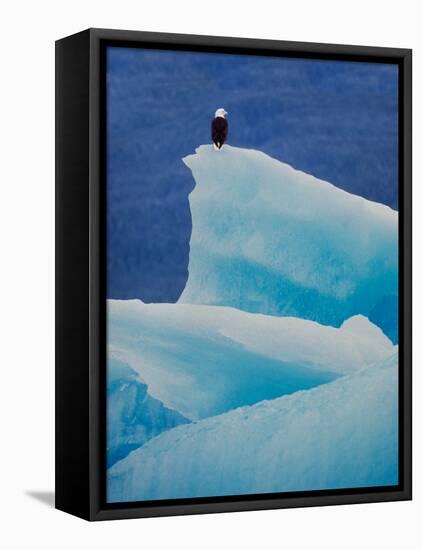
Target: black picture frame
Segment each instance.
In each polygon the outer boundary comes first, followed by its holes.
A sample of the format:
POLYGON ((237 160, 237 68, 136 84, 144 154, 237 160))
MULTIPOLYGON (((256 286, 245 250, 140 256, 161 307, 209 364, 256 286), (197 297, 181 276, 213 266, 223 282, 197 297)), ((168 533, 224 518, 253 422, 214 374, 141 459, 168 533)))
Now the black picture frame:
POLYGON ((412 52, 407 49, 339 45, 100 29, 89 29, 56 42, 56 508, 88 520, 103 520, 328 505, 409 500, 412 494, 411 413, 411 250, 412 52), (386 487, 194 499, 108 505, 105 501, 105 319, 105 217, 104 168, 105 128, 104 49, 109 44, 122 46, 279 56, 393 63, 399 66, 399 261, 400 318, 399 329, 400 348, 399 363, 399 440, 400 454, 398 486, 386 487))

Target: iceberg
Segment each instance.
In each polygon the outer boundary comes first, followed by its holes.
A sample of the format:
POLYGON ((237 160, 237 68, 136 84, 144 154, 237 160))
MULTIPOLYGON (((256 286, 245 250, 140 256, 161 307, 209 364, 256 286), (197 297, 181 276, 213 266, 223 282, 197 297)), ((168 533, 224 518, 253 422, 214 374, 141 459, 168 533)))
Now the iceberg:
POLYGON ((217 496, 329 489, 353 488, 396 485, 398 481, 398 422, 397 350, 389 357, 367 368, 345 376, 319 387, 233 410, 224 414, 177 427, 160 435, 126 457, 108 470, 108 501, 112 502, 217 496))
POLYGON ((178 425, 190 422, 185 417, 176 411, 167 408, 159 401, 149 396, 147 384, 143 383, 138 374, 126 364, 114 357, 109 356, 107 364, 107 464, 108 467, 126 456, 133 450, 141 446, 147 441, 161 433, 178 425))
POLYGON ((183 303, 228 306, 250 312, 268 315, 298 317, 337 327, 349 317, 361 314, 373 320, 397 343, 397 323, 392 324, 397 306, 398 284, 398 213, 390 208, 344 191, 329 183, 302 172, 261 152, 226 145, 219 154, 208 145, 203 145, 183 160, 192 172, 196 185, 190 195, 192 219, 188 282, 178 302, 183 303))
POLYGON ((181 304, 145 304, 138 300, 108 300, 108 334, 109 356, 116 357, 136 371, 148 387, 149 394, 167 407, 176 411, 189 420, 196 420, 223 413, 235 408, 311 388, 364 368, 389 356, 395 347, 377 326, 361 315, 348 319, 338 328, 322 325, 316 322, 302 319, 254 314, 228 307, 181 304))
POLYGON ((398 481, 398 385, 397 380, 398 228, 397 211, 353 195, 295 169, 260 152, 226 145, 220 153, 205 145, 183 160, 192 172, 196 185, 189 197, 193 223, 191 239, 188 282, 177 304, 144 303, 139 300, 107 300, 107 457, 107 502, 137 501, 396 485, 398 481))

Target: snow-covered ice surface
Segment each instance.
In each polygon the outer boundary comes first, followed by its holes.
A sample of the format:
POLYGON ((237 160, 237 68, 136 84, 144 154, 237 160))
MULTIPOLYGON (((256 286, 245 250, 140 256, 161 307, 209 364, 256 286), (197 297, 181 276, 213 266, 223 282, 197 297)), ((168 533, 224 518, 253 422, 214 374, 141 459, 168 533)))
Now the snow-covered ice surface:
POLYGON ((390 322, 397 310, 398 280, 398 213, 388 207, 345 192, 329 183, 297 170, 258 151, 227 146, 217 155, 210 145, 201 145, 194 154, 182 159, 192 172, 196 185, 190 196, 193 227, 189 263, 189 279, 179 302, 230 306, 247 311, 273 315, 286 315, 315 320, 323 324, 338 326, 346 319, 356 314, 362 314, 374 320, 397 343, 397 322, 390 322))
POLYGON ((147 385, 149 394, 168 407, 193 420, 219 414, 240 406, 253 404, 264 399, 270 399, 328 382, 341 375, 361 369, 389 355, 393 349, 393 345, 380 329, 361 315, 348 320, 338 329, 302 319, 253 314, 231 308, 182 304, 145 304, 138 300, 126 301, 108 300, 108 335, 109 355, 127 364, 139 374, 147 385))
POLYGON ((397 351, 391 356, 375 365, 313 389, 237 409, 221 415, 178 427, 162 434, 128 456, 108 470, 108 500, 113 502, 293 491, 394 485, 398 483, 397 362, 397 351))
POLYGON ((159 401, 151 397, 148 392, 148 387, 134 370, 114 357, 109 356, 107 363, 107 461, 108 467, 128 455, 130 451, 139 447, 149 440, 162 432, 189 421, 178 412, 167 408, 159 401))

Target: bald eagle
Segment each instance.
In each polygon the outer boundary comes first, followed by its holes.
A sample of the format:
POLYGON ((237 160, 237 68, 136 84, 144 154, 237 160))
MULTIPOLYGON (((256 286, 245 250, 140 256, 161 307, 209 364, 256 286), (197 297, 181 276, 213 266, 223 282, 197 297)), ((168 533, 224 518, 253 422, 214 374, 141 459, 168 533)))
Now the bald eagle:
POLYGON ((225 117, 228 113, 223 108, 219 108, 215 113, 215 117, 212 122, 211 127, 211 131, 212 139, 214 146, 216 150, 221 150, 222 147, 227 138, 228 132, 228 123, 225 117))

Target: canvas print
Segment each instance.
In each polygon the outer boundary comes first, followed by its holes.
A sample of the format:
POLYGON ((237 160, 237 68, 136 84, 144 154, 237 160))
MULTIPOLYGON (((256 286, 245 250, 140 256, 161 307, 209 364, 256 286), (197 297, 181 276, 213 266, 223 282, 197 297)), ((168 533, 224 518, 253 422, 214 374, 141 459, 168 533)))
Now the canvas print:
POLYGON ((398 416, 398 66, 394 64, 110 46, 106 50, 107 384, 107 502, 116 503, 291 493, 397 486, 399 481, 398 416))

